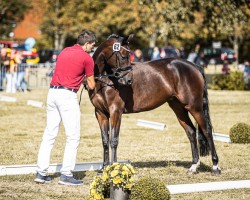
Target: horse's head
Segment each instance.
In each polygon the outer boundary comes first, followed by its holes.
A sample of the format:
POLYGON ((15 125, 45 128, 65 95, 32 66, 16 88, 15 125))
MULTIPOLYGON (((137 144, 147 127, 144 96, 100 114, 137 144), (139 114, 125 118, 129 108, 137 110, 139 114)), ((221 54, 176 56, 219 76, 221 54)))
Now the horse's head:
POLYGON ((131 85, 132 83, 132 73, 128 73, 132 70, 130 59, 130 50, 128 45, 132 38, 133 38, 133 34, 126 37, 122 37, 112 34, 114 35, 109 36, 107 40, 100 45, 95 52, 93 56, 93 58, 95 62, 95 76, 100 77, 107 76, 116 81, 120 84, 123 85, 131 85))

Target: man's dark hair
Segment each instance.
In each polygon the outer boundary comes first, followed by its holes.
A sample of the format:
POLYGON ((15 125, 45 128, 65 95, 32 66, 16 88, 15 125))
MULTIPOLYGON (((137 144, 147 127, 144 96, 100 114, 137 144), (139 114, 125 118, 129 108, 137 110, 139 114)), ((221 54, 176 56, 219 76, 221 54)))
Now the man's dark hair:
POLYGON ((85 44, 86 42, 90 43, 97 42, 97 41, 96 37, 94 33, 88 30, 83 30, 79 35, 77 39, 77 44, 81 45, 81 46, 85 44))

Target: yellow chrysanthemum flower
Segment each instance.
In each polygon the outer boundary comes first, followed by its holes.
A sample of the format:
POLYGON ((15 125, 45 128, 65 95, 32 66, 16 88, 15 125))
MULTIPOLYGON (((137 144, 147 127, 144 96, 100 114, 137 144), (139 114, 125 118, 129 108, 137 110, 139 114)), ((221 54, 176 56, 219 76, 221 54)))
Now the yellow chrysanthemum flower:
POLYGON ((130 170, 132 173, 133 175, 135 172, 135 171, 133 167, 131 165, 130 170))
POLYGON ((111 167, 112 166, 106 166, 104 170, 104 172, 107 171, 109 171, 111 167))
POLYGON ((129 180, 130 184, 131 183, 135 180, 134 179, 132 176, 129 180))
POLYGON ((119 171, 117 170, 113 170, 111 173, 111 177, 116 177, 114 176, 118 175, 119 171))
POLYGON ((128 171, 122 171, 122 175, 124 176, 128 176, 128 171))
POLYGON ((95 194, 94 196, 95 200, 101 200, 102 198, 103 197, 99 194, 95 194))
POLYGON ((117 166, 114 166, 114 170, 120 170, 120 166, 119 165, 115 165, 117 166))
POLYGON ((96 190, 95 189, 91 189, 90 193, 93 195, 97 194, 96 193, 96 190))
POLYGON ((113 183, 113 184, 117 184, 122 183, 122 179, 120 178, 114 178, 113 183))
POLYGON ((107 173, 103 173, 102 178, 103 181, 107 181, 109 178, 108 174, 107 173))
POLYGON ((128 167, 124 165, 122 168, 122 171, 129 171, 129 168, 128 167))
POLYGON ((127 189, 130 189, 132 186, 132 184, 128 184, 124 187, 127 189))

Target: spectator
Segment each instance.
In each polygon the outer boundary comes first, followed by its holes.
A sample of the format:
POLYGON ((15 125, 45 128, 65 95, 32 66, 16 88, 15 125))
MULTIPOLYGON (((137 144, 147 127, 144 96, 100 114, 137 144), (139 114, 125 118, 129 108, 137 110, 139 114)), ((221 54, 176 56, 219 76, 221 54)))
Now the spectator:
POLYGON ((27 91, 27 83, 25 79, 26 63, 26 59, 23 57, 22 52, 18 52, 17 57, 16 55, 17 71, 17 78, 16 87, 18 91, 28 92, 27 91))
POLYGON ((179 51, 180 53, 180 58, 185 59, 187 58, 186 53, 184 47, 181 47, 179 51))
POLYGON ((53 146, 59 130, 60 122, 62 121, 65 128, 66 138, 66 143, 62 167, 60 171, 61 173, 59 184, 68 185, 82 185, 83 181, 74 179, 73 176, 72 171, 75 167, 78 146, 80 141, 80 117, 81 115, 79 105, 77 99, 77 92, 81 85, 86 74, 86 76, 88 87, 91 91, 95 88, 94 69, 94 62, 92 58, 89 54, 93 50, 96 40, 94 33, 86 30, 78 34, 77 43, 73 46, 65 48, 59 55, 56 64, 54 73, 51 80, 50 87, 47 98, 47 121, 38 155, 37 168, 37 173, 34 181, 38 183, 47 183, 51 182, 51 178, 46 174, 49 167, 50 157, 53 146))
POLYGON ((200 44, 196 44, 195 49, 195 51, 198 55, 201 49, 200 48, 200 44))
POLYGON ((228 75, 230 70, 228 65, 228 61, 226 60, 224 60, 222 70, 222 72, 224 75, 228 75))
POLYGON ((16 91, 16 83, 17 71, 16 73, 17 68, 15 60, 15 57, 16 51, 12 49, 8 51, 10 56, 9 64, 6 69, 6 92, 9 93, 15 93, 16 91))
POLYGON ((9 62, 10 58, 7 54, 6 48, 2 48, 1 50, 1 54, 0 57, 1 55, 0 71, 0 91, 3 91, 3 81, 5 77, 7 67, 8 69, 9 67, 9 62))
POLYGON ((160 56, 160 52, 158 47, 154 47, 153 49, 153 53, 151 57, 151 60, 156 60, 162 58, 160 56))
POLYGON ((247 60, 244 62, 244 66, 243 73, 244 81, 247 85, 249 81, 249 70, 250 66, 248 61, 247 60))
POLYGON ((204 53, 201 51, 200 51, 194 60, 194 63, 199 66, 204 68, 207 67, 207 63, 208 64, 204 56, 204 53))
POLYGON ((142 53, 143 52, 139 49, 136 49, 134 53, 134 60, 132 61, 137 62, 143 62, 144 60, 142 53))
POLYGON ((187 60, 194 63, 195 60, 197 56, 197 52, 196 54, 195 50, 192 50, 189 54, 187 60))
POLYGON ((165 58, 166 57, 166 53, 164 48, 161 48, 160 57, 161 58, 165 58))

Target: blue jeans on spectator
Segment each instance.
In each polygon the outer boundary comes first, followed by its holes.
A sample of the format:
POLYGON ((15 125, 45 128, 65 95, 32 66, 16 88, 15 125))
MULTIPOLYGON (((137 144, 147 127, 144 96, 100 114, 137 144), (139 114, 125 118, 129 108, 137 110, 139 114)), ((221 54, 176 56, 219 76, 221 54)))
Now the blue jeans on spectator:
POLYGON ((3 81, 5 77, 5 67, 1 67, 0 65, 0 91, 3 91, 3 81))
POLYGON ((25 92, 27 91, 27 82, 25 80, 25 72, 23 71, 19 72, 18 71, 17 78, 16 87, 18 91, 22 91, 21 90, 25 92))

